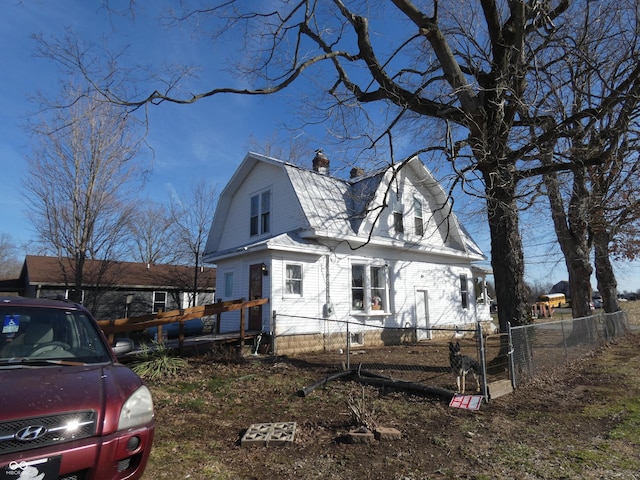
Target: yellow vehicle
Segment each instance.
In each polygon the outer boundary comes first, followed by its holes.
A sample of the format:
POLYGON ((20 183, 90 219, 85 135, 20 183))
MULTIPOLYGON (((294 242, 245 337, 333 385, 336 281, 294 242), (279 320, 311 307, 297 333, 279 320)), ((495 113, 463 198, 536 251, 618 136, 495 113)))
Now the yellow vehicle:
POLYGON ((537 302, 542 303, 547 303, 552 308, 557 308, 566 306, 567 304, 565 295, 561 293, 554 293, 550 294, 547 294, 539 296, 537 302))

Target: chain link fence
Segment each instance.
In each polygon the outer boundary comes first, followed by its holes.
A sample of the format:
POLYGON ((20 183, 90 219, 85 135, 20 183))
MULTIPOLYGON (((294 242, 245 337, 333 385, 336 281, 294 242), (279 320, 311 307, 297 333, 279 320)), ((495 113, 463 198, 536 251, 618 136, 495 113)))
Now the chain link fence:
POLYGON ((325 364, 328 374, 343 369, 354 369, 389 378, 452 390, 457 385, 450 368, 448 341, 452 340, 460 343, 462 353, 480 362, 479 337, 479 325, 475 323, 460 325, 447 325, 422 328, 410 324, 394 327, 383 325, 383 321, 343 321, 277 314, 275 321, 277 335, 273 338, 273 353, 293 355, 316 366, 325 364), (302 330, 301 325, 310 330, 309 326, 315 326, 315 332, 302 330))
MULTIPOLYGON (((394 327, 384 326, 382 322, 338 321, 329 319, 279 315, 276 320, 278 335, 273 337, 272 353, 278 355, 280 351, 295 354, 314 365, 325 365, 328 373, 349 369, 365 370, 371 374, 399 380, 454 390, 456 382, 450 367, 448 341, 459 342, 462 354, 479 362, 482 381, 481 393, 487 401, 492 397, 491 388, 510 384, 514 388, 537 376, 545 375, 564 364, 585 356, 609 340, 626 335, 630 329, 625 311, 611 314, 601 314, 575 319, 553 321, 509 328, 507 333, 495 333, 492 324, 486 325, 475 324, 435 326, 428 329, 409 325, 394 327), (309 330, 302 330, 301 325, 309 330)), ((466 383, 475 387, 475 381, 466 383)))
POLYGON ((510 367, 512 384, 514 388, 526 381, 537 376, 543 375, 562 365, 577 359, 583 357, 609 340, 626 335, 630 331, 626 312, 620 311, 609 314, 604 313, 575 319, 532 324, 524 326, 510 327, 508 336, 510 345, 510 367))

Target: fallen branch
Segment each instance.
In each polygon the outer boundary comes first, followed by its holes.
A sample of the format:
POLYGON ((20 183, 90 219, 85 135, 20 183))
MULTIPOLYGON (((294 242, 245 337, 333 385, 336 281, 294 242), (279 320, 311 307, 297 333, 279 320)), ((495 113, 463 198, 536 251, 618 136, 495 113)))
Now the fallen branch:
POLYGON ((382 378, 359 375, 354 375, 354 380, 358 382, 370 385, 412 392, 422 394, 435 395, 445 400, 450 401, 455 394, 454 392, 443 388, 429 386, 417 383, 387 378, 382 378))
POLYGON ((318 388, 324 386, 329 382, 341 378, 352 377, 352 379, 360 383, 411 392, 425 395, 435 395, 447 401, 451 400, 455 394, 454 392, 443 388, 428 386, 423 384, 394 379, 372 372, 358 368, 346 370, 330 375, 298 391, 298 396, 305 397, 318 388))
POLYGON ((298 396, 304 397, 311 393, 315 389, 325 385, 330 381, 336 380, 336 379, 354 374, 354 370, 345 370, 329 376, 328 376, 321 380, 317 382, 298 391, 298 396))

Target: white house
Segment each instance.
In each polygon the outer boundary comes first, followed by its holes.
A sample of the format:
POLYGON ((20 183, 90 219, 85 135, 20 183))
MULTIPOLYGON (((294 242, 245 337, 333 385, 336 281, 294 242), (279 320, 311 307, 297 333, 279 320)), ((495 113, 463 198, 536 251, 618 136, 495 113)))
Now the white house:
MULTIPOLYGON (((242 298, 269 298, 269 304, 251 309, 246 322, 247 330, 267 332, 277 341, 277 353, 344 347, 347 331, 351 342, 373 345, 391 341, 394 334, 412 332, 412 340, 427 340, 447 329, 476 327, 476 322, 490 320, 488 305, 476 305, 475 281, 484 287, 484 273, 473 264, 486 258, 456 219, 445 193, 418 157, 365 175, 361 169, 353 169, 349 180, 331 177, 328 158, 318 151, 311 170, 255 153, 248 154, 222 192, 205 249, 205 260, 217 265, 217 298, 223 300, 242 298)), ((239 317, 221 317, 220 332, 237 330, 239 317)))

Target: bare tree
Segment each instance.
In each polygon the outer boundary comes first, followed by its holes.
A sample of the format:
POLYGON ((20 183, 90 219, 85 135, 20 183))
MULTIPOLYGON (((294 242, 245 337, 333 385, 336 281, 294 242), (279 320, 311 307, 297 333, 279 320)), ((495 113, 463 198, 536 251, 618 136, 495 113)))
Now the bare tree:
POLYGON ((172 263, 176 261, 169 232, 172 222, 170 207, 148 200, 139 202, 139 207, 135 209, 129 221, 129 226, 131 234, 132 254, 135 261, 150 264, 172 263))
POLYGON ((581 19, 585 24, 598 23, 600 29, 579 28, 567 44, 565 57, 547 74, 555 73, 553 84, 557 84, 556 78, 564 78, 564 88, 550 89, 543 108, 569 112, 599 110, 598 115, 586 116, 574 125, 575 135, 557 144, 554 155, 568 157, 575 166, 571 174, 564 174, 561 180, 555 171, 544 176, 557 236, 566 260, 571 292, 573 314, 577 317, 588 315, 591 296, 591 244, 596 244, 596 275, 606 311, 617 311, 616 282, 609 259, 608 246, 613 241, 612 234, 630 223, 634 210, 632 196, 624 195, 624 206, 613 213, 620 204, 620 192, 634 192, 633 172, 637 169, 637 156, 629 154, 638 147, 638 120, 640 113, 640 85, 636 73, 638 69, 637 59, 640 54, 640 23, 637 6, 632 3, 619 2, 618 9, 601 10, 596 4, 586 4, 581 19), (612 79, 629 79, 628 85, 615 101, 608 105, 599 99, 603 92, 612 92, 615 84, 612 79), (572 187, 568 207, 565 212, 559 184, 570 180, 572 187), (597 62, 593 61, 603 50, 608 55, 597 62), (587 159, 599 159, 591 166, 582 164, 587 159), (627 27, 621 29, 621 21, 627 27))
POLYGON ((618 150, 600 165, 592 167, 589 171, 592 184, 590 225, 592 230, 595 255, 595 266, 598 289, 602 297, 605 312, 614 312, 619 310, 617 282, 611 260, 635 260, 640 253, 640 243, 638 239, 640 231, 640 198, 637 191, 637 186, 640 181, 640 157, 638 153, 639 143, 636 129, 634 142, 622 141, 618 150))
MULTIPOLYGON (((109 103, 97 102, 88 95, 78 95, 76 91, 67 90, 68 98, 74 100, 67 109, 50 111, 51 115, 31 127, 38 141, 28 162, 27 172, 23 184, 27 192, 27 214, 34 226, 40 241, 46 248, 60 259, 60 265, 66 276, 73 300, 80 301, 85 280, 84 268, 86 259, 102 260, 106 269, 110 260, 118 259, 126 245, 128 233, 127 226, 133 207, 132 195, 141 180, 141 165, 137 158, 140 148, 140 139, 136 137, 129 117, 118 107, 109 103)), ((95 286, 104 272, 99 268, 90 282, 95 286)))
POLYGON ((176 255, 182 264, 193 266, 193 278, 185 285, 191 293, 189 300, 190 306, 195 306, 199 287, 198 277, 203 264, 202 257, 216 208, 218 193, 216 187, 208 185, 205 180, 200 180, 181 196, 176 193, 171 199, 171 217, 172 223, 170 230, 176 255))
MULTIPOLYGON (((574 134, 576 124, 587 118, 596 118, 621 99, 639 73, 635 71, 611 79, 607 89, 593 99, 599 105, 559 116, 540 111, 539 97, 549 93, 545 70, 563 59, 567 42, 578 28, 599 29, 603 25, 583 22, 584 4, 567 0, 515 0, 507 2, 481 1, 416 4, 409 0, 385 2, 356 2, 304 0, 257 3, 229 0, 213 1, 201 8, 177 12, 172 16, 177 22, 193 21, 216 41, 233 34, 236 41, 242 39, 243 64, 234 69, 251 87, 222 86, 195 93, 180 90, 180 82, 189 70, 176 70, 162 81, 146 85, 145 93, 140 94, 140 84, 126 81, 127 70, 98 72, 73 41, 46 45, 48 55, 67 65, 82 65, 87 80, 99 87, 106 100, 134 109, 150 104, 169 102, 188 104, 220 94, 266 95, 280 91, 303 79, 318 88, 325 108, 303 110, 311 122, 332 119, 331 128, 342 139, 354 142, 375 158, 377 149, 387 149, 385 157, 396 163, 395 150, 401 143, 412 142, 415 147, 405 158, 438 145, 442 161, 455 170, 458 185, 481 184, 474 189, 484 194, 491 237, 491 253, 501 328, 529 321, 529 311, 524 280, 524 260, 519 228, 518 200, 539 181, 541 173, 571 169, 576 165, 569 158, 553 158, 551 165, 541 165, 542 148, 574 134)), ((618 8, 618 0, 605 0, 598 3, 602 11, 618 8)), ((595 68, 609 53, 600 50, 592 62, 595 68)), ((597 163, 600 158, 585 158, 581 164, 597 163)))
POLYGON ((2 232, 4 233, 0 233, 0 280, 7 279, 17 279, 20 273, 21 263, 17 256, 18 255, 18 251, 17 247, 9 234, 2 232))

